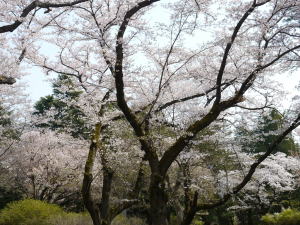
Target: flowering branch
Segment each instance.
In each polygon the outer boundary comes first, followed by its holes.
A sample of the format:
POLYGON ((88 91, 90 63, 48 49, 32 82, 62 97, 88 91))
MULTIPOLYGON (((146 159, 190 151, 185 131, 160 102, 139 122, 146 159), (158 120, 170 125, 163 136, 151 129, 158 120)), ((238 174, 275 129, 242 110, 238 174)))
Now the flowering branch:
POLYGON ((48 10, 44 13, 46 13, 50 12, 50 8, 55 8, 68 7, 72 6, 85 2, 89 1, 87 0, 78 0, 70 2, 62 3, 40 2, 42 1, 36 0, 35 0, 26 7, 23 10, 20 16, 21 20, 17 20, 13 23, 8 25, 1 26, 0 29, 0 33, 12 32, 15 30, 23 23, 22 19, 26 18, 29 14, 32 11, 37 8, 43 8, 48 10))

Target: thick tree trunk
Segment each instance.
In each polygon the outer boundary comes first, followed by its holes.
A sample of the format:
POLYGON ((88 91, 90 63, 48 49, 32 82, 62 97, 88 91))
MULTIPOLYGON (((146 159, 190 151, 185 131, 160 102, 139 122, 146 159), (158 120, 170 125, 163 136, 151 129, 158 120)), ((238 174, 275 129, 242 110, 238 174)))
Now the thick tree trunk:
POLYGON ((169 223, 168 219, 169 216, 167 204, 168 200, 166 190, 165 192, 165 187, 163 177, 161 176, 157 173, 152 173, 151 177, 150 190, 149 188, 150 196, 150 224, 153 225, 168 225, 169 223))
POLYGON ((101 219, 99 207, 95 204, 92 198, 91 193, 91 186, 93 179, 93 174, 92 174, 95 161, 96 153, 98 149, 99 145, 99 140, 101 128, 101 124, 97 124, 94 131, 93 135, 91 139, 91 143, 89 151, 87 160, 85 165, 85 169, 83 182, 82 187, 82 195, 84 204, 88 211, 92 219, 94 225, 102 225, 101 223, 101 219))

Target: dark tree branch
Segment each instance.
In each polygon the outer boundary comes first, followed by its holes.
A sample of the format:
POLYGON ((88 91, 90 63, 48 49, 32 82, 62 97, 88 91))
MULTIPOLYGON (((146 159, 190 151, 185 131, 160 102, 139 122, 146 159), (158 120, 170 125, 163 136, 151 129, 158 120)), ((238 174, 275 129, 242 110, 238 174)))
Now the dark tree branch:
POLYGON ((14 78, 1 75, 0 76, 0 84, 6 84, 11 85, 15 83, 16 81, 14 78))
POLYGON ((233 196, 240 192, 246 185, 251 179, 257 168, 265 159, 273 153, 273 152, 284 139, 284 138, 300 125, 300 113, 298 116, 290 126, 283 132, 277 138, 270 146, 269 144, 267 151, 256 160, 251 166, 248 172, 244 178, 241 182, 241 183, 234 187, 232 192, 227 194, 221 199, 217 202, 215 203, 198 205, 197 207, 197 211, 211 209, 220 206, 225 203, 233 196))
MULTIPOLYGON (((171 106, 177 103, 185 102, 186 101, 201 97, 205 96, 210 93, 217 89, 215 88, 217 87, 213 87, 204 92, 196 94, 179 99, 176 99, 166 103, 160 106, 159 106, 157 110, 155 110, 156 113, 161 111, 166 108, 171 106)), ((222 87, 223 85, 223 90, 230 86, 236 79, 235 79, 231 81, 230 82, 221 84, 222 87)))
POLYGON ((180 153, 188 145, 189 141, 193 139, 199 132, 207 127, 213 122, 217 119, 221 112, 226 110, 227 109, 232 107, 243 100, 244 99, 240 96, 236 95, 235 96, 225 101, 221 102, 217 105, 213 105, 213 106, 209 112, 201 119, 196 121, 187 128, 185 134, 178 138, 176 142, 167 150, 166 150, 161 159, 159 163, 160 169, 160 173, 164 176, 166 173, 168 169, 175 160, 180 153))
POLYGON ((300 49, 300 45, 297 45, 287 50, 282 53, 278 54, 274 59, 267 63, 263 65, 258 66, 252 72, 245 80, 242 84, 239 90, 236 95, 237 98, 239 95, 240 99, 244 94, 251 86, 256 78, 257 74, 258 74, 265 69, 276 63, 278 61, 283 57, 289 53, 294 51, 298 49, 300 49))
POLYGON ((138 121, 134 113, 130 109, 125 99, 124 89, 123 72, 123 56, 124 58, 123 49, 123 38, 127 27, 131 19, 137 12, 146 7, 149 6, 155 2, 157 2, 160 0, 146 0, 139 3, 128 11, 125 15, 122 23, 119 29, 117 34, 116 49, 116 55, 115 74, 115 82, 117 94, 117 103, 120 109, 123 113, 126 119, 131 125, 141 144, 142 148, 146 153, 151 165, 155 162, 156 166, 158 162, 158 158, 154 151, 151 151, 151 148, 148 142, 144 139, 145 133, 138 121))
POLYGON ((196 121, 191 125, 187 129, 185 134, 178 138, 178 139, 164 154, 160 161, 160 171, 162 175, 166 175, 165 174, 180 152, 186 147, 190 140, 192 140, 198 132, 210 125, 219 115, 223 111, 234 106, 238 103, 244 101, 243 95, 251 86, 256 78, 257 74, 276 63, 276 62, 289 53, 295 50, 300 48, 300 44, 294 47, 289 49, 284 52, 277 55, 274 59, 267 63, 263 65, 257 67, 245 80, 242 84, 240 88, 233 97, 223 101, 216 104, 216 101, 208 114, 201 119, 196 121))
MULTIPOLYGON (((42 2, 38 0, 35 0, 26 7, 23 10, 20 16, 22 18, 26 18, 30 12, 36 9, 37 8, 43 8, 48 10, 44 13, 46 13, 50 11, 50 8, 54 8, 69 7, 85 2, 89 1, 87 0, 79 0, 63 3, 56 3, 46 2, 42 2)), ((1 26, 0 29, 0 33, 11 32, 12 32, 18 28, 23 22, 19 20, 17 20, 13 23, 8 25, 1 26)))
POLYGON ((236 38, 239 31, 246 20, 249 16, 255 9, 257 7, 265 4, 271 0, 268 0, 262 3, 258 4, 257 4, 256 0, 254 0, 251 6, 244 14, 235 27, 230 39, 230 40, 227 44, 224 52, 222 61, 220 67, 217 77, 216 86, 217 86, 215 103, 213 104, 217 104, 220 103, 221 99, 221 86, 222 80, 226 65, 230 50, 236 38))
POLYGON ((298 45, 289 49, 284 52, 279 54, 272 60, 268 63, 257 67, 245 80, 242 84, 240 88, 233 97, 223 101, 216 104, 216 101, 208 114, 201 119, 196 121, 191 125, 187 128, 186 133, 179 138, 164 154, 160 161, 160 171, 162 175, 165 175, 168 169, 182 150, 186 147, 190 140, 192 140, 198 132, 210 125, 219 115, 223 111, 234 106, 238 103, 244 101, 243 95, 251 86, 256 78, 257 74, 276 63, 276 62, 289 53, 295 50, 300 48, 300 45, 298 45))

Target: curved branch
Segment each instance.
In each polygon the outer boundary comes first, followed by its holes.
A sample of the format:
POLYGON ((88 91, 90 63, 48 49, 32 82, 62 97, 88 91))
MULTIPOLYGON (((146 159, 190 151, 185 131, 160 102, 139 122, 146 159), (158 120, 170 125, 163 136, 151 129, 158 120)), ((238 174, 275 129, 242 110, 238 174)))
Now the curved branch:
POLYGON ((257 74, 276 63, 278 61, 286 55, 290 53, 290 52, 294 52, 296 50, 300 49, 300 45, 297 45, 292 48, 288 49, 287 50, 283 52, 278 54, 274 59, 267 63, 263 65, 258 65, 245 80, 242 84, 239 90, 236 95, 237 96, 242 97, 245 92, 250 88, 256 78, 257 74))
POLYGON ((144 139, 145 133, 138 121, 135 115, 128 106, 128 105, 125 99, 124 89, 123 72, 123 38, 129 22, 131 19, 137 12, 146 7, 160 0, 144 0, 129 10, 125 15, 122 23, 117 34, 116 47, 116 51, 115 76, 115 83, 116 87, 117 103, 120 109, 123 113, 126 119, 130 124, 140 141, 142 148, 147 154, 148 159, 153 163, 155 163, 157 167, 158 159, 157 155, 152 152, 149 143, 144 139))
POLYGON ((117 93, 117 102, 120 109, 121 109, 129 123, 130 123, 138 137, 140 137, 144 136, 144 133, 137 120, 135 116, 129 108, 127 103, 125 99, 124 89, 123 72, 123 37, 129 22, 132 16, 138 12, 140 10, 150 5, 155 2, 160 1, 158 0, 146 0, 144 1, 139 3, 134 7, 127 12, 120 27, 117 36, 116 49, 116 53, 115 76, 115 81, 117 93))
POLYGON ((220 67, 217 77, 217 81, 216 84, 217 86, 215 103, 213 104, 217 104, 220 103, 221 99, 221 86, 222 80, 226 65, 230 50, 236 38, 239 31, 246 20, 249 16, 255 9, 257 7, 265 4, 271 0, 268 0, 264 2, 259 4, 254 0, 251 6, 244 14, 235 27, 230 39, 230 40, 227 44, 224 52, 222 61, 220 67))
MULTIPOLYGON (((201 93, 199 93, 185 97, 180 99, 176 99, 168 102, 160 106, 159 106, 157 110, 155 110, 156 113, 163 110, 164 109, 177 103, 185 102, 186 101, 201 97, 206 96, 210 93, 217 89, 215 88, 217 87, 213 87, 201 93)), ((222 90, 222 91, 231 85, 236 79, 233 79, 232 81, 225 83, 221 84, 221 86, 224 86, 222 90)))
MULTIPOLYGON (((68 7, 72 6, 85 2, 89 1, 87 0, 78 0, 70 2, 62 3, 40 2, 42 1, 34 0, 36 1, 34 1, 24 8, 20 16, 20 18, 25 18, 27 17, 29 13, 37 8, 44 8, 48 10, 44 13, 46 13, 50 11, 50 8, 55 8, 68 7)), ((13 23, 8 25, 1 26, 0 29, 0 33, 11 32, 12 32, 18 28, 23 22, 22 20, 17 20, 13 23)))
POLYGON ((209 204, 198 205, 197 207, 197 211, 202 210, 211 209, 220 206, 225 203, 233 196, 240 192, 248 183, 251 179, 257 168, 267 157, 271 155, 278 145, 283 141, 285 137, 298 127, 300 124, 300 113, 298 116, 290 126, 283 132, 277 138, 270 146, 269 144, 268 150, 255 161, 250 167, 249 171, 241 182, 241 183, 234 187, 232 192, 225 195, 222 199, 215 203, 209 204))
POLYGON ((165 174, 172 163, 181 151, 186 147, 190 140, 192 140, 199 131, 205 128, 211 124, 219 115, 223 111, 234 106, 238 103, 244 101, 243 95, 251 86, 256 78, 257 74, 261 72, 265 69, 272 65, 289 53, 295 50, 300 48, 300 44, 292 48, 287 50, 284 52, 279 54, 272 60, 264 65, 257 66, 245 80, 242 84, 240 88, 235 95, 227 100, 217 103, 217 99, 209 112, 209 113, 205 115, 202 119, 196 121, 191 125, 187 128, 186 133, 179 138, 164 154, 160 161, 160 173, 165 174))

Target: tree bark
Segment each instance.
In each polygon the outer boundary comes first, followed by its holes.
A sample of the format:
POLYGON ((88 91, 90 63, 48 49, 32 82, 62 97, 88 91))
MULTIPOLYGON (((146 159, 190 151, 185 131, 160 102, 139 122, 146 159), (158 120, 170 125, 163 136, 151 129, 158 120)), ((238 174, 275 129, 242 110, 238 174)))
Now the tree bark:
MULTIPOLYGON (((102 140, 100 138, 101 129, 101 125, 99 122, 95 127, 92 137, 88 156, 85 167, 84 180, 83 178, 82 190, 83 202, 89 213, 92 219, 94 225, 110 225, 114 217, 116 216, 124 210, 130 207, 138 202, 137 199, 127 200, 116 204, 111 207, 110 199, 114 172, 109 166, 106 157, 106 150, 101 144, 102 140), (103 182, 102 193, 101 197, 100 202, 96 202, 91 195, 91 185, 93 181, 93 169, 95 161, 97 151, 100 151, 101 161, 103 168, 102 167, 103 182)), ((138 194, 140 190, 136 190, 138 194)))
POLYGON ((84 177, 82 187, 82 195, 84 204, 88 211, 92 219, 94 225, 101 225, 100 220, 100 214, 99 210, 96 205, 95 205, 91 196, 91 186, 93 179, 93 175, 92 175, 96 154, 97 150, 99 146, 99 138, 100 134, 101 126, 100 124, 96 124, 94 132, 92 138, 90 147, 87 160, 85 166, 84 177))
POLYGON ((150 217, 150 224, 153 225, 167 225, 169 224, 168 217, 168 210, 167 205, 168 199, 166 191, 163 177, 158 173, 152 173, 151 176, 150 189, 149 187, 150 197, 150 213, 149 211, 150 217))
POLYGON ((6 84, 11 85, 15 83, 16 81, 14 78, 1 75, 0 76, 0 84, 6 84))
POLYGON ((102 196, 101 201, 99 206, 101 218, 100 217, 101 225, 109 225, 111 222, 110 214, 109 209, 110 211, 109 202, 111 192, 111 188, 113 175, 113 172, 107 168, 103 168, 103 181, 102 196))

